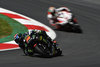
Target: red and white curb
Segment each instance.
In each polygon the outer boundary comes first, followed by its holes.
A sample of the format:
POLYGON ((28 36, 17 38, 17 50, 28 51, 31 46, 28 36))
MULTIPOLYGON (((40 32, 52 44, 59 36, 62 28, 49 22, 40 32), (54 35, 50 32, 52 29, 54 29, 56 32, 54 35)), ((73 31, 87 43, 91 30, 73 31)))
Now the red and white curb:
MULTIPOLYGON (((15 12, 2 8, 0 8, 0 14, 2 14, 14 19, 15 20, 19 22, 25 26, 26 26, 29 31, 33 29, 44 30, 46 31, 49 36, 53 39, 57 38, 56 37, 56 34, 55 33, 52 29, 38 21, 35 20, 25 16, 15 12)), ((19 49, 18 45, 13 41, 9 41, 11 42, 0 43, 0 51, 4 51, 8 50, 19 49)))

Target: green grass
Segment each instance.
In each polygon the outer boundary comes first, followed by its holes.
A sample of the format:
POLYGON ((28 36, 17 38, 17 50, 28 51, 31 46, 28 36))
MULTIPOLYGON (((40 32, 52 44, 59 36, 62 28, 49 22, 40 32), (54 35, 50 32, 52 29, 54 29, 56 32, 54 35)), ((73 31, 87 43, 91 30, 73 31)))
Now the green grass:
POLYGON ((11 18, 4 15, 0 14, 0 43, 8 42, 14 40, 14 35, 17 33, 22 33, 22 34, 28 31, 28 29, 23 25, 17 21, 11 18))
POLYGON ((11 34, 12 33, 12 29, 10 25, 9 25, 7 21, 2 18, 0 18, 0 38, 6 37, 7 36, 11 34))

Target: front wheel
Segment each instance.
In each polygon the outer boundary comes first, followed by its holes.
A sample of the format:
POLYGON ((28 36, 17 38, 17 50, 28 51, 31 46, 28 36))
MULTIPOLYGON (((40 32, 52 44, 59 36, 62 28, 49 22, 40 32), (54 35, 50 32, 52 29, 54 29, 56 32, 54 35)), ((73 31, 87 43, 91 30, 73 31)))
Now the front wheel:
POLYGON ((58 49, 57 50, 57 54, 55 55, 60 56, 62 55, 62 50, 58 49))
POLYGON ((52 48, 51 52, 52 56, 61 56, 62 52, 62 50, 61 49, 56 47, 56 45, 53 45, 52 48))

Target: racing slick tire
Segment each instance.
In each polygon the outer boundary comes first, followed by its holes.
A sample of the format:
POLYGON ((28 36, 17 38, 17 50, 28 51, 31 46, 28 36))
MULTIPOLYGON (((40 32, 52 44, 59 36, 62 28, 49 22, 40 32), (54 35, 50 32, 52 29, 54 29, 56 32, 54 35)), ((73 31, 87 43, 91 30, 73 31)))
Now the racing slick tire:
POLYGON ((56 56, 61 56, 62 54, 62 50, 58 49, 57 48, 57 52, 56 56))

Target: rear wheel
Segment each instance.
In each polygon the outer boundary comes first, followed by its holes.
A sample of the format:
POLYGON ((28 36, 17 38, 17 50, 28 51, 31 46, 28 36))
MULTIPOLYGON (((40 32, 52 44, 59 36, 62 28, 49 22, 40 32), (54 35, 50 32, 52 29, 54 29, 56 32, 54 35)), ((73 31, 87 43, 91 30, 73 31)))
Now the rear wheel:
POLYGON ((60 56, 62 54, 62 50, 56 45, 58 44, 53 45, 54 49, 53 47, 53 52, 54 56, 60 56))

